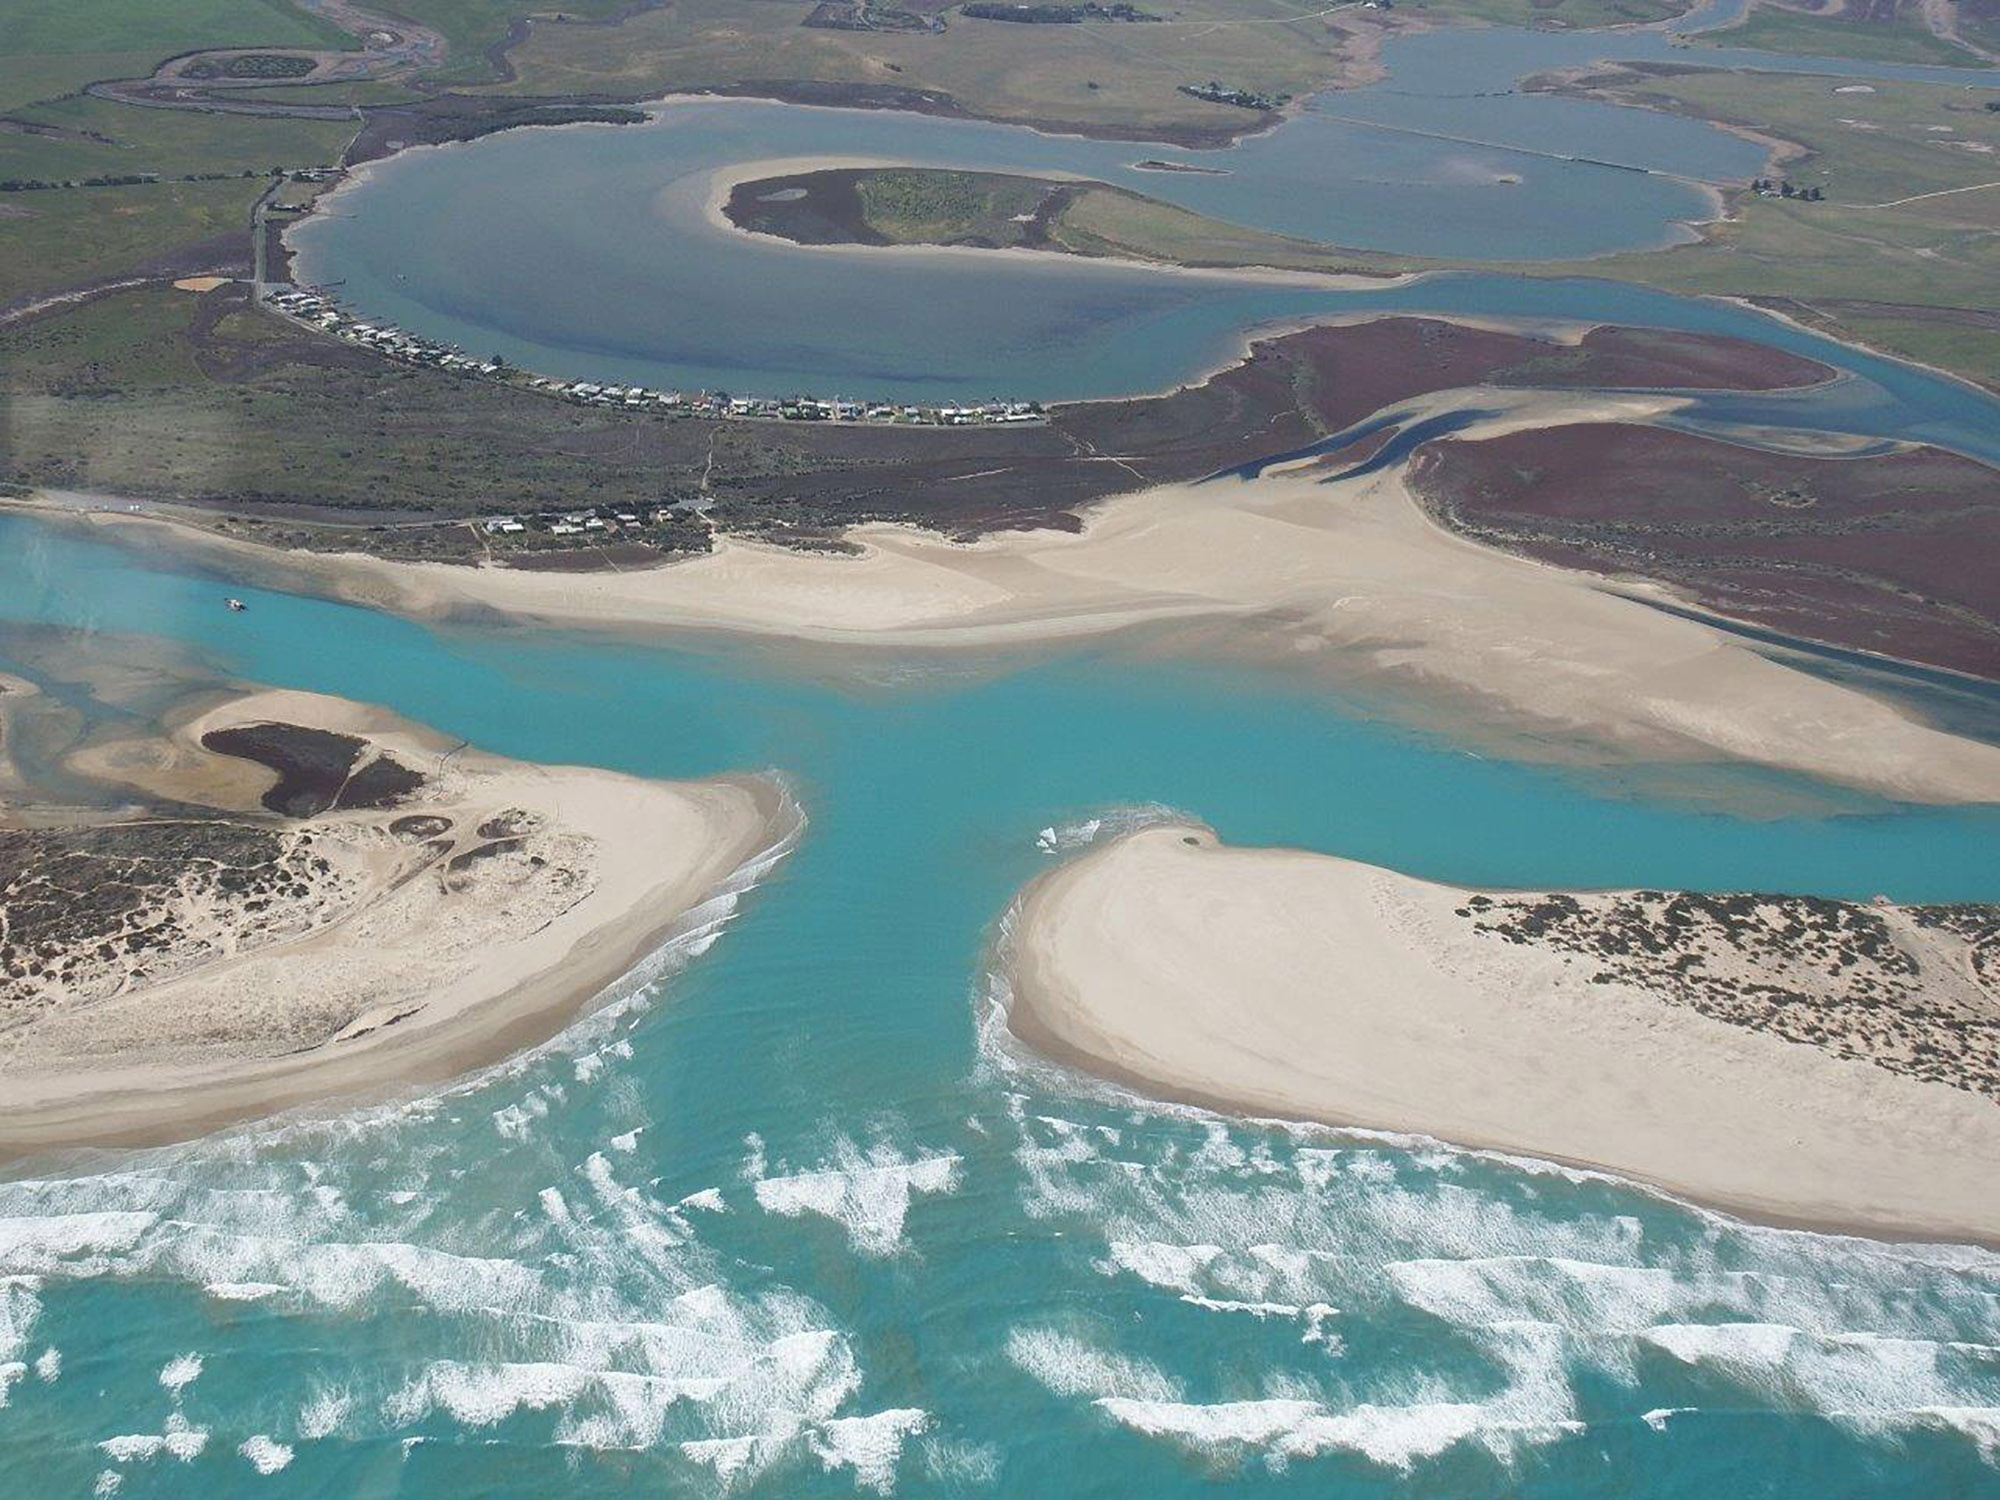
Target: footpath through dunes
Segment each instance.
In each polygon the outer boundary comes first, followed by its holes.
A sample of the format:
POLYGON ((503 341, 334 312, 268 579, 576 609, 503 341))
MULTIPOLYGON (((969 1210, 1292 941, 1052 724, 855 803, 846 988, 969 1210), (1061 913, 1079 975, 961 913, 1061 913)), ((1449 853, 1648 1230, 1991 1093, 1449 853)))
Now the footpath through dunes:
POLYGON ((29 804, 0 823, 0 893, 9 917, 0 947, 0 1151, 177 1139, 328 1096, 373 1094, 449 1078, 543 1040, 680 932, 710 925, 727 911, 705 905, 740 888, 760 858, 782 849, 797 814, 776 785, 748 776, 669 784, 583 768, 530 765, 485 755, 364 705, 296 691, 243 692, 161 732, 83 740, 66 757, 65 771, 140 801, 104 818, 53 825, 29 804))
POLYGON ((2000 470, 1929 446, 1865 456, 1819 457, 1751 448, 1692 433, 1649 426, 1603 423, 1523 430, 1481 441, 1445 440, 1421 448, 1409 469, 1411 489, 1435 519, 1464 536, 1565 566, 1662 582, 1699 606, 1787 634, 2000 680, 2000 470))
POLYGON ((2000 907, 1893 907, 1768 895, 1700 896, 1660 892, 1476 893, 1321 854, 1224 848, 1207 829, 1179 824, 1147 828, 1090 851, 1031 885, 1018 902, 1002 947, 1014 1033, 1052 1056, 1146 1091, 1222 1109, 1403 1132, 1607 1169, 1755 1217, 1911 1237, 2000 1241, 2000 907))

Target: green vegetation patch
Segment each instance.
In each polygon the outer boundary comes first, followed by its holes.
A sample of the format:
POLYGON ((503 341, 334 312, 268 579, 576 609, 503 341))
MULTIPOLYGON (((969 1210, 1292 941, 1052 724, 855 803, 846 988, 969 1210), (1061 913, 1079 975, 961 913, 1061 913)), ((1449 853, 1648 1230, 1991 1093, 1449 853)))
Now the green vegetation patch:
POLYGON ((1337 16, 1320 16, 1293 0, 1183 0, 1164 24, 1034 25, 959 20, 942 33, 851 31, 801 26, 801 9, 767 0, 678 0, 671 6, 630 16, 615 27, 541 26, 509 56, 519 76, 506 89, 536 95, 598 93, 647 98, 679 88, 722 88, 753 82, 791 81, 860 91, 927 90, 948 94, 969 112, 1003 119, 1068 123, 1220 139, 1257 122, 1242 111, 1180 95, 1180 85, 1218 78, 1260 93, 1296 95, 1324 85, 1341 70, 1345 37, 1337 16))
POLYGON ((317 65, 311 57, 295 54, 268 53, 249 53, 217 58, 199 58, 187 65, 179 76, 191 79, 280 79, 299 78, 313 71, 317 65))
POLYGON ((240 287, 199 295, 159 287, 114 294, 64 313, 0 329, 0 405, 7 413, 0 480, 17 485, 90 488, 139 497, 257 506, 325 505, 346 509, 467 515, 500 509, 657 500, 671 472, 699 473, 709 436, 695 424, 595 413, 497 383, 404 366, 300 330, 252 308, 240 287), (640 441, 682 443, 685 455, 640 441))
POLYGON ((266 172, 276 166, 291 168, 338 163, 355 126, 343 121, 250 117, 229 114, 142 109, 91 96, 35 105, 12 115, 19 128, 0 133, 0 179, 64 180, 106 175, 266 172))
POLYGON ((1409 15, 1478 20, 1497 25, 1569 29, 1587 29, 1626 25, 1650 24, 1682 15, 1693 8, 1693 0, 1400 0, 1395 9, 1409 15))
POLYGON ((1003 246, 1027 243, 1026 226, 1037 216, 1055 184, 1006 174, 891 169, 860 174, 858 187, 867 226, 893 243, 916 244, 982 243, 1003 246))
POLYGON ((396 0, 388 8, 397 16, 435 30, 445 38, 448 51, 447 65, 432 76, 444 81, 479 81, 496 76, 488 52, 506 39, 513 24, 524 17, 539 17, 543 27, 559 24, 552 19, 557 16, 588 22, 603 21, 631 8, 631 0, 563 0, 557 5, 540 5, 531 0, 396 0))
POLYGON ((0 55, 12 58, 151 51, 159 58, 193 50, 236 47, 352 48, 355 40, 339 29, 282 0, 9 0, 0 10, 0 55))
MULTIPOLYGON (((170 270, 175 257, 212 245, 219 260, 231 250, 221 242, 234 235, 240 242, 235 253, 247 255, 249 209, 269 184, 263 179, 217 181, 0 194, 0 305, 146 271, 170 270)), ((190 261, 180 268, 189 274, 203 267, 190 261)))
POLYGON ((1806 56, 1845 57, 1871 61, 1977 67, 1985 65, 1975 54, 1935 36, 1918 18, 1900 17, 1893 22, 1814 15, 1762 4, 1755 6, 1741 25, 1706 34, 1700 41, 1714 46, 1737 47, 1806 56))

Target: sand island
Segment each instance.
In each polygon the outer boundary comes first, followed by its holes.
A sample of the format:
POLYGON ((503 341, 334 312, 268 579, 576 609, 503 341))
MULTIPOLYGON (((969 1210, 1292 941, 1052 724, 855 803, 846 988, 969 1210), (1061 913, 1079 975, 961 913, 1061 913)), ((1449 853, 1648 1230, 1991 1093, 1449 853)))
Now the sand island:
POLYGON ((2000 907, 1898 906, 1762 894, 1475 892, 1302 850, 1229 848, 1199 825, 1153 826, 1093 849, 1032 884, 1019 900, 1002 947, 1015 1034, 1051 1055, 1145 1091, 1229 1110, 1399 1131, 1605 1169, 1755 1217, 1913 1237, 2000 1242, 2000 907))
POLYGON ((748 777, 666 784, 599 770, 505 761, 362 704, 295 691, 240 691, 161 728, 81 745, 65 769, 127 799, 115 812, 81 817, 12 797, 0 811, 0 1085, 0 1150, 170 1140, 331 1095, 382 1095, 449 1078, 547 1038, 655 951, 745 867, 780 843, 797 815, 774 782, 748 777))

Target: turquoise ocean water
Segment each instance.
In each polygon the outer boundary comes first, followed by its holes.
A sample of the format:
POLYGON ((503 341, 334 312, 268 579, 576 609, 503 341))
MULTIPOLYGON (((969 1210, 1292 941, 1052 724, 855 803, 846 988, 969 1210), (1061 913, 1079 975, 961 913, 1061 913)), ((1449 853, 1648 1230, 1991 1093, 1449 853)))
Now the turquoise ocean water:
MULTIPOLYGON (((2000 1495, 2000 1254, 1749 1227, 1605 1178, 1411 1141, 1225 1119, 1133 1100, 1032 1061, 1003 1042, 985 958, 1013 892, 1106 828, 1165 807, 1208 819, 1228 841, 1301 845, 1469 884, 1750 887, 1911 900, 2000 899, 2000 810, 1899 807, 1768 775, 1533 768, 1405 729, 1321 684, 1110 646, 1043 659, 803 661, 687 638, 641 646, 500 626, 439 629, 204 576, 17 520, 0 519, 0 665, 18 668, 50 630, 168 642, 219 676, 377 701, 499 753, 673 777, 772 767, 786 775, 808 823, 787 859, 549 1046, 431 1097, 243 1130, 168 1150, 26 1161, 0 1176, 0 1474, 8 1494, 190 1496, 938 1496, 1739 1497, 1940 1500, 2000 1495)), ((828 271, 815 300, 748 317, 740 292, 781 262, 724 262, 670 195, 685 168, 786 146, 861 150, 876 130, 921 157, 1050 165, 1155 154, 926 120, 717 106, 650 131, 526 133, 394 165, 320 231, 363 302, 418 329, 627 377, 1055 395, 1153 388, 1213 360, 1248 322, 1289 313, 1403 307, 1527 318, 1617 318, 1740 333, 1827 356, 1829 346, 1739 310, 1607 286, 1467 276, 1333 300, 1086 267, 1044 273, 828 271), (565 216, 621 183, 650 183, 621 244, 565 216), (532 174, 551 196, 493 220, 495 189, 532 174)), ((1446 201, 1536 204, 1495 231, 1654 243, 1690 199, 1676 182, 1533 158, 1519 189, 1478 185, 1518 155, 1421 152, 1324 120, 1229 179, 1145 177, 1150 191, 1234 193, 1262 171, 1263 202, 1334 214, 1347 191, 1292 192, 1310 157, 1349 182, 1392 249, 1478 225, 1431 212, 1446 201)), ((1962 387, 1885 361, 1838 352, 1850 380, 1810 396, 1705 401, 1694 420, 1931 437, 1974 452, 2000 452, 1994 404, 1962 387)), ((1672 152, 1697 177, 1745 170, 1712 132, 1455 98, 1473 64, 1409 46, 1394 55, 1409 90, 1345 96, 1421 129, 1469 123, 1538 147, 1586 125, 1602 148, 1672 152)), ((1575 59, 1580 40, 1488 33, 1459 42, 1488 77, 1575 59)))
POLYGON ((433 630, 339 605, 248 590, 249 616, 221 611, 223 585, 19 521, 0 522, 0 621, 164 637, 223 674, 376 700, 501 753, 669 776, 780 767, 810 822, 795 853, 743 900, 718 941, 527 1057, 430 1099, 131 1155, 25 1164, 1 1184, 0 1471, 37 1477, 37 1493, 463 1495, 1188 1495, 1214 1492, 1373 1496, 1973 1496, 2000 1485, 2000 1256, 1746 1227, 1604 1179, 1411 1142, 1228 1121, 1111 1096, 997 1045, 983 959, 1012 892, 1107 820, 1163 805, 1206 817, 1231 841, 1296 843, 1468 883, 1691 885, 1960 900, 2000 895, 2000 809, 1923 810, 1813 793, 1815 816, 1757 816, 1802 804, 1785 778, 1718 778, 1723 800, 1661 801, 1642 767, 1616 774, 1519 766, 1387 725, 1362 704, 1259 673, 1097 652, 1038 662, 879 661, 828 676, 734 649, 634 647, 523 630, 433 630))

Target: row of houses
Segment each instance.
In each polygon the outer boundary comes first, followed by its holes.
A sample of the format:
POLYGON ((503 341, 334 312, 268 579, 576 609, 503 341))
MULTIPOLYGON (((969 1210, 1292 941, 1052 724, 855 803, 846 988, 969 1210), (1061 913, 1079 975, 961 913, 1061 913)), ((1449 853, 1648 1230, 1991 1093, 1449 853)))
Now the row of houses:
POLYGON ((535 532, 564 537, 609 537, 643 530, 648 526, 666 524, 676 519, 676 507, 669 505, 642 510, 601 507, 570 511, 549 511, 489 517, 480 524, 489 535, 513 537, 535 532))
POLYGON ((291 318, 352 343, 358 344, 404 362, 480 375, 498 376, 508 369, 501 361, 473 359, 454 347, 428 341, 388 323, 370 323, 351 314, 333 300, 316 291, 295 289, 271 293, 265 300, 271 306, 291 318))
POLYGON ((324 332, 398 360, 481 377, 506 379, 548 396, 587 406, 724 419, 935 426, 1014 425, 1047 420, 1039 402, 993 401, 980 404, 920 404, 797 395, 781 398, 745 398, 717 392, 686 393, 638 386, 562 380, 521 372, 498 358, 482 360, 465 355, 460 349, 416 336, 394 325, 363 320, 317 289, 297 288, 273 292, 266 301, 281 313, 324 332))

